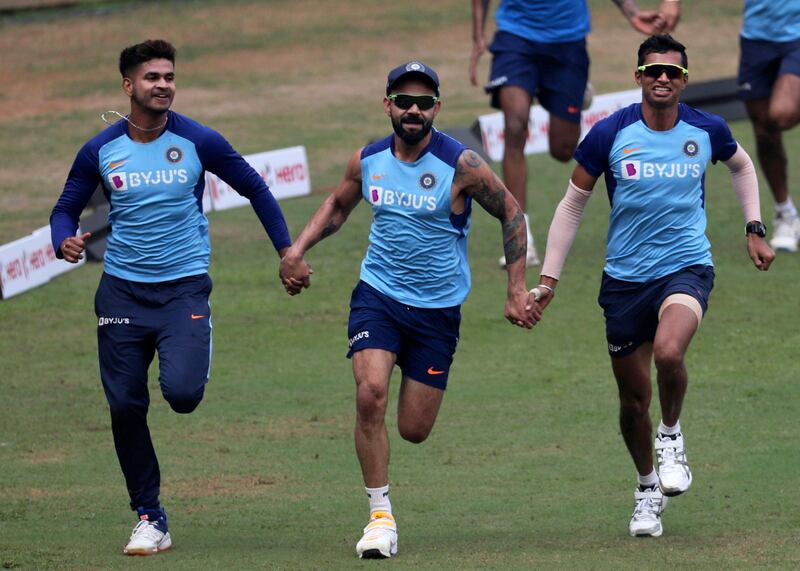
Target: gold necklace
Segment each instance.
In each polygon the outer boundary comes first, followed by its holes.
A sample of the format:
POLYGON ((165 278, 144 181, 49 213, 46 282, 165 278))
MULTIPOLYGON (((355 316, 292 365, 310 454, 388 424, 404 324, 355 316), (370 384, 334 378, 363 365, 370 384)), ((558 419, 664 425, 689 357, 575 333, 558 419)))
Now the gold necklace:
POLYGON ((169 116, 167 111, 167 116, 163 122, 159 125, 155 127, 149 128, 143 128, 137 125, 130 120, 127 116, 123 115, 118 112, 114 110, 109 110, 101 113, 100 117, 105 123, 109 125, 113 125, 114 123, 106 118, 106 115, 113 114, 126 121, 134 128, 143 132, 151 132, 159 130, 163 128, 166 124, 168 120, 169 116))

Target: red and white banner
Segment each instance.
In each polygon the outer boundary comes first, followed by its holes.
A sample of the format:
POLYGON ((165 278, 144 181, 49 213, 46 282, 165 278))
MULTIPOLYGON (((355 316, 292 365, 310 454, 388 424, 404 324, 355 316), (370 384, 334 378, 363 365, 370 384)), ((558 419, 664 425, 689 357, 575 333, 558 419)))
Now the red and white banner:
MULTIPOLYGON (((310 175, 305 146, 294 147, 244 156, 245 160, 260 174, 277 200, 292 197, 311 194, 310 175)), ((204 211, 211 210, 221 210, 248 205, 249 200, 241 196, 226 183, 211 173, 206 173, 206 188, 204 198, 204 211), (207 198, 210 202, 209 208, 205 205, 207 198)))
MULTIPOLYGON (((641 89, 632 90, 594 96, 591 106, 582 112, 581 129, 581 140, 594 124, 621 108, 641 101, 641 89)), ((504 148, 504 120, 502 111, 478 117, 485 151, 494 162, 502 160, 504 148)), ((548 151, 549 113, 539 105, 531 106, 529 121, 529 133, 525 148, 525 154, 543 153, 548 151)))
POLYGON ((53 277, 76 268, 84 263, 85 259, 76 264, 71 264, 62 260, 57 259, 50 240, 50 227, 46 226, 35 231, 30 235, 0 247, 0 289, 2 289, 2 297, 6 299, 48 282, 53 277))

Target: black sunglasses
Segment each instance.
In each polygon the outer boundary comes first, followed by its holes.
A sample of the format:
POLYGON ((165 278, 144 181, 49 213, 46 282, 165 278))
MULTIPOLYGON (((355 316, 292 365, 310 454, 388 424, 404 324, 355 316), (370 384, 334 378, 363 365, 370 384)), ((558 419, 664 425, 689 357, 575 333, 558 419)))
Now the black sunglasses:
POLYGON ((415 94, 397 93, 388 96, 388 99, 392 102, 399 108, 403 110, 409 109, 415 105, 421 110, 428 110, 434 107, 434 106, 439 99, 437 96, 425 94, 415 94))
POLYGON ((653 63, 640 66, 637 69, 646 76, 655 79, 659 78, 662 74, 666 73, 668 79, 673 80, 688 75, 688 70, 681 66, 675 64, 663 63, 653 63))

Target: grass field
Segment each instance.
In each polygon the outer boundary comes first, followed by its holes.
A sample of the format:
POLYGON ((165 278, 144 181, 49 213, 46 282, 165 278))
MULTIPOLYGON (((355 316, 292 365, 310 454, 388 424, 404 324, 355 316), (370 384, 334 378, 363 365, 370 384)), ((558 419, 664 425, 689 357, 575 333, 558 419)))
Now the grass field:
MULTIPOLYGON (((380 565, 400 569, 712 569, 797 568, 800 563, 800 499, 796 492, 798 461, 794 421, 799 413, 797 291, 800 256, 781 255, 767 275, 755 272, 745 254, 741 214, 724 167, 716 166, 707 176, 707 209, 718 277, 709 312, 688 357, 690 387, 682 420, 695 477, 692 492, 671 502, 664 517, 665 535, 657 540, 633 540, 627 536, 635 474, 616 427, 616 392, 605 348, 601 311, 596 303, 609 204, 599 186, 568 261, 556 300, 534 332, 511 328, 502 317, 506 275, 495 267, 501 249, 498 223, 476 211, 470 246, 474 289, 463 309, 462 337, 439 421, 429 441, 417 446, 399 440, 390 414, 392 497, 400 528, 400 556, 389 562, 359 562, 353 553, 367 510, 352 440, 354 390, 346 349, 347 302, 366 243, 370 212, 362 205, 339 234, 317 246, 308 257, 315 270, 313 288, 294 299, 285 295, 276 278, 277 262, 251 209, 211 214, 215 360, 204 404, 191 416, 176 416, 159 395, 155 373, 150 422, 162 469, 164 496, 176 548, 160 557, 132 561, 119 554, 133 521, 112 444, 108 414, 97 371, 93 294, 102 268, 92 264, 0 306, 0 566, 16 569, 351 569, 380 565)), ((448 95, 439 126, 465 125, 486 110, 486 100, 466 83, 469 31, 466 2, 336 2, 283 2, 178 2, 134 8, 128 3, 0 19, 0 49, 17 56, 0 61, 0 127, 0 243, 44 224, 78 146, 102 126, 95 116, 107 107, 123 110, 114 61, 122 45, 163 34, 178 43, 180 83, 176 108, 217 128, 244 153, 301 143, 308 145, 315 189, 331 187, 353 149, 389 128, 378 106, 386 70, 416 54, 439 68, 448 95)), ((730 76, 735 70, 739 2, 687 3, 682 27, 698 77, 730 76), (705 33, 713 13, 715 34, 705 33)), ((630 55, 639 41, 606 1, 595 0, 592 77, 600 92, 626 87, 630 55)), ((572 167, 534 155, 529 193, 539 244, 572 167)), ((281 203, 294 235, 323 198, 318 194, 281 203)), ((750 127, 744 122, 731 125, 743 147, 754 149, 750 127)), ((790 158, 800 152, 800 136, 795 131, 786 136, 790 158)), ((767 216, 772 200, 762 187, 762 210, 767 216)), ((799 188, 796 166, 790 187, 799 188)))

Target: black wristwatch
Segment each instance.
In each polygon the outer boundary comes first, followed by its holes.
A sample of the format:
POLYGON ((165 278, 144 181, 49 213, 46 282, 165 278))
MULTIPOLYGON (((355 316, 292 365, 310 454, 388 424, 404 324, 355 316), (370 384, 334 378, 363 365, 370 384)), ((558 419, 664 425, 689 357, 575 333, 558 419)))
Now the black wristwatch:
POLYGON ((746 235, 753 234, 763 238, 767 235, 767 228, 762 222, 758 221, 752 221, 747 223, 746 228, 746 235))

